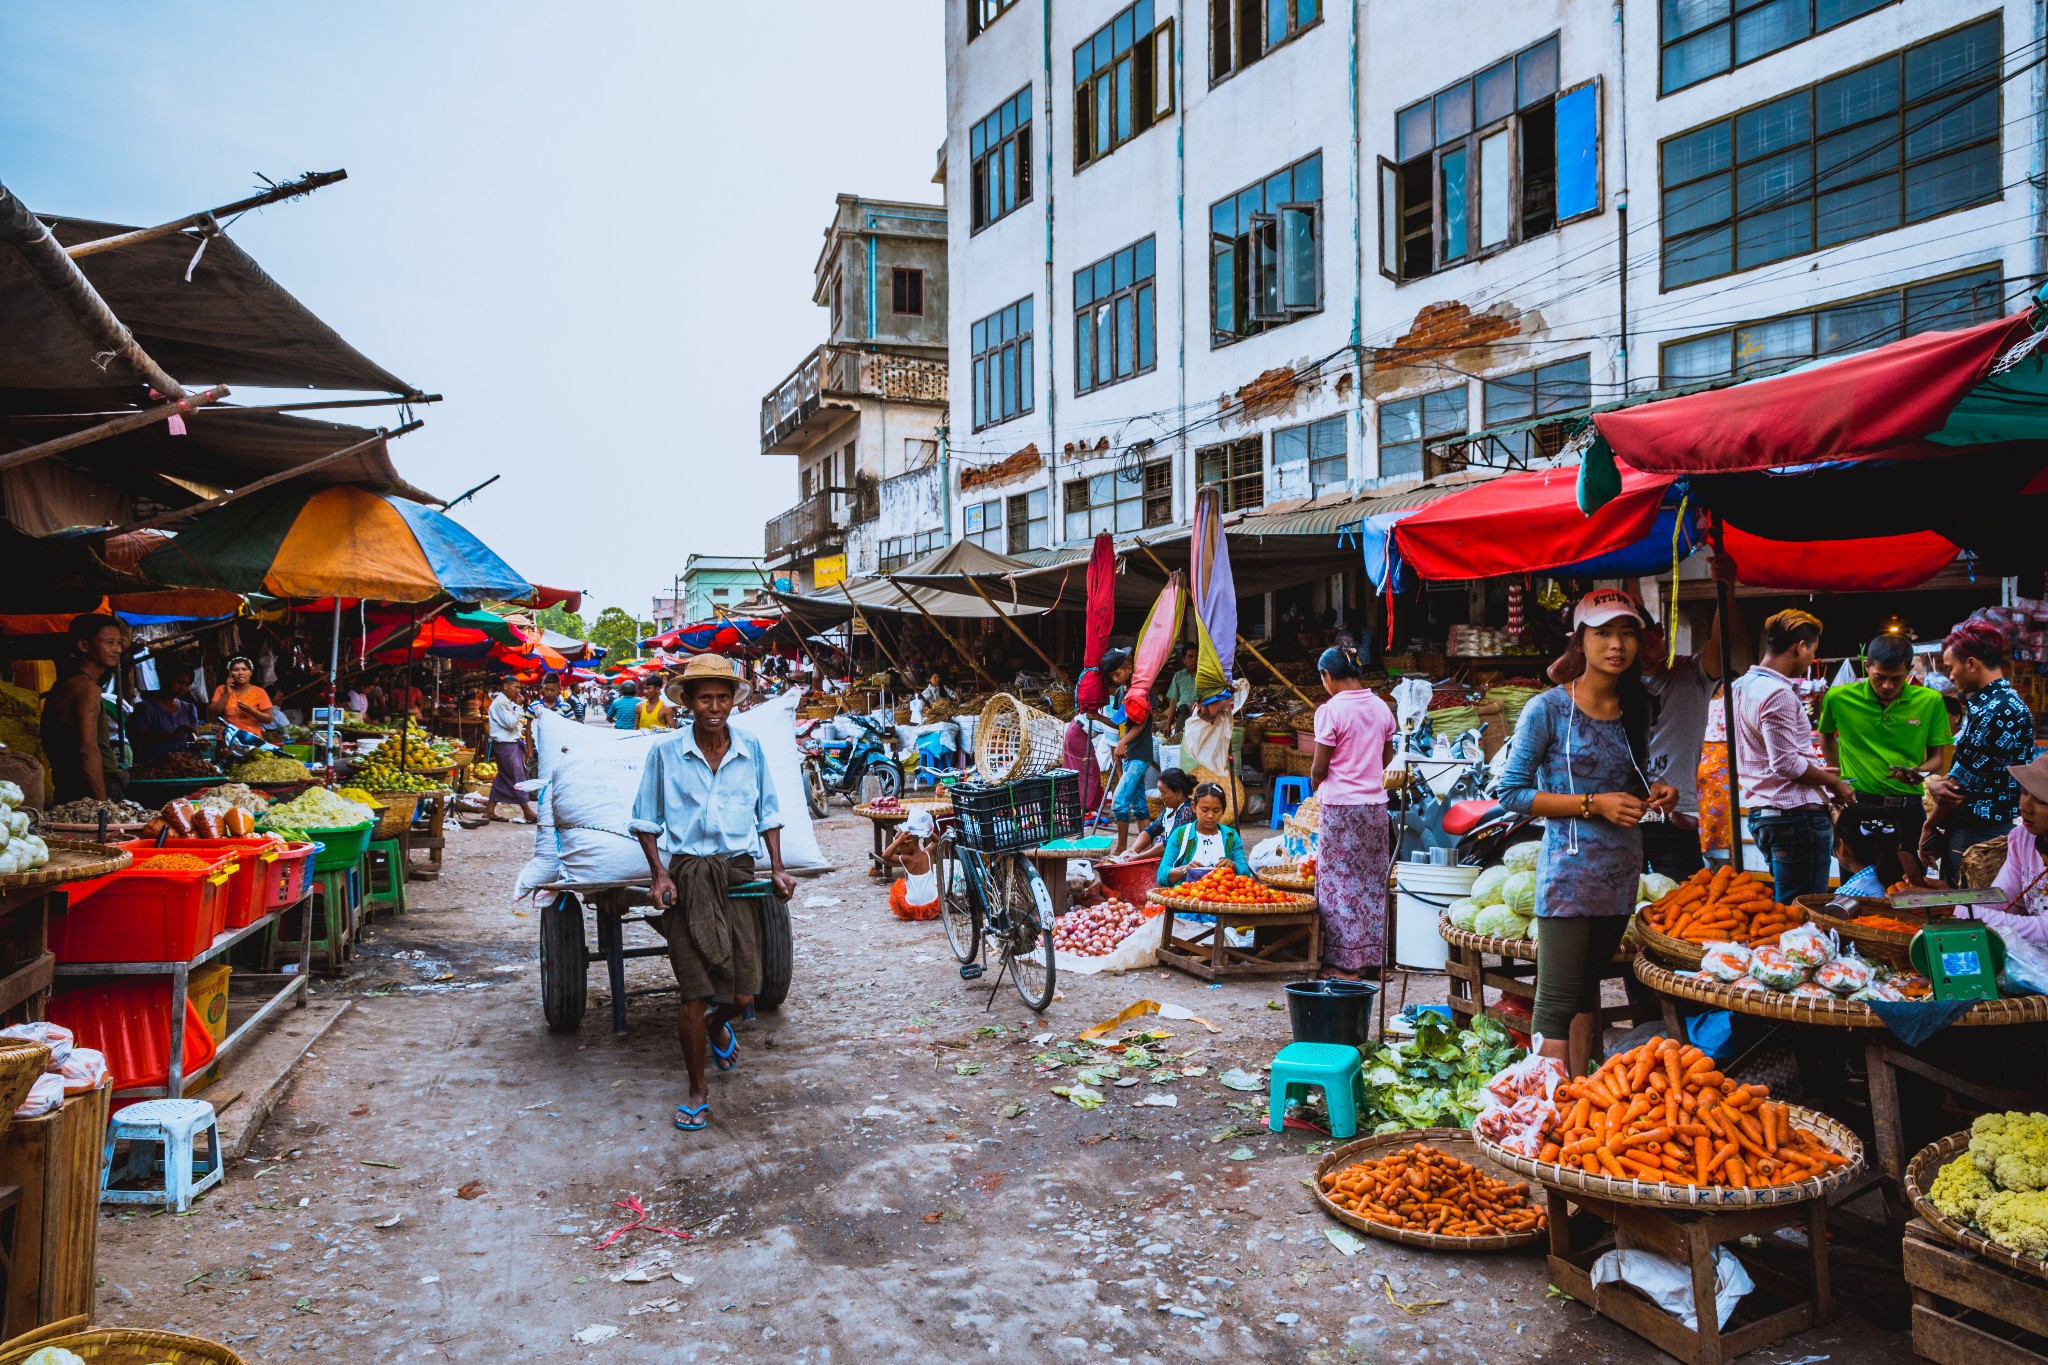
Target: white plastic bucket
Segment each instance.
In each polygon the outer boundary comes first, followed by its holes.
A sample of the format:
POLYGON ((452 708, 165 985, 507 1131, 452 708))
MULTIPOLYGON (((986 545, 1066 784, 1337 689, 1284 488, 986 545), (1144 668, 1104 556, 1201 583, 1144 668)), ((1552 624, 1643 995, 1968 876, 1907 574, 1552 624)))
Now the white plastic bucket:
POLYGON ((1438 932, 1438 922, 1449 903, 1468 896, 1482 869, 1471 866, 1424 864, 1405 861, 1396 864, 1395 941, 1395 961, 1399 966, 1438 971, 1448 964, 1448 947, 1438 932))

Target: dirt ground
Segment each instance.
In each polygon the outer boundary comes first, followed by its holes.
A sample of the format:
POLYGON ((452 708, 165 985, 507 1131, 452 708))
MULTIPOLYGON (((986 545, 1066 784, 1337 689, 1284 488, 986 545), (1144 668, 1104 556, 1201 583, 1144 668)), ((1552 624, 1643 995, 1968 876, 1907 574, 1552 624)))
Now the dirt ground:
MULTIPOLYGON (((668 999, 633 999, 626 1035, 613 1036, 599 969, 581 1034, 549 1034, 541 1017, 534 910, 510 898, 533 831, 506 825, 450 834, 447 875, 412 885, 410 914, 374 928, 348 978, 318 987, 356 1005, 316 1050, 246 1160, 187 1216, 108 1215, 102 1222, 100 1320, 179 1328, 230 1343, 251 1361, 618 1361, 948 1359, 1587 1362, 1661 1359, 1646 1343, 1549 1290, 1540 1256, 1450 1256, 1372 1240, 1345 1255, 1306 1192, 1314 1133, 1268 1134, 1220 1073, 1259 1066, 1290 1038, 1277 985, 1210 986, 1173 972, 1063 979, 1061 998, 1034 1017, 1011 990, 961 982, 939 925, 896 922, 864 868, 868 825, 837 806, 819 836, 839 870, 799 883, 795 982, 785 1008, 743 1029, 740 1068, 713 1079, 714 1126, 694 1135, 670 1127, 683 1088, 668 999), (1073 1073, 1042 1073, 1030 1056, 1143 998, 1180 1003, 1217 1025, 1165 1024, 1196 1076, 1117 1089, 1091 1112, 1050 1093, 1073 1073), (618 1235, 637 1197, 651 1227, 618 1235)), ((1842 1244, 1834 1260, 1841 1319, 1750 1359, 1770 1362, 1911 1361, 1897 1270, 1842 1244)), ((631 985, 663 984, 665 962, 630 963, 631 985)), ((1416 978, 1410 999, 1442 998, 1440 979, 1416 978)))

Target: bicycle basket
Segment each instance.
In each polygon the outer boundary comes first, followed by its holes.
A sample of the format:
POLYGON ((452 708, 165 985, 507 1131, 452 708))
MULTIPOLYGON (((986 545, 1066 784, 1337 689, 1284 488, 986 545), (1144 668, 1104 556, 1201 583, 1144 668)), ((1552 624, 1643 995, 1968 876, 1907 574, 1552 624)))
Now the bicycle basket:
POLYGON ((1078 772, 1060 769, 1006 783, 961 782, 953 786, 954 842, 960 846, 986 854, 1009 852, 1080 834, 1083 826, 1078 772))

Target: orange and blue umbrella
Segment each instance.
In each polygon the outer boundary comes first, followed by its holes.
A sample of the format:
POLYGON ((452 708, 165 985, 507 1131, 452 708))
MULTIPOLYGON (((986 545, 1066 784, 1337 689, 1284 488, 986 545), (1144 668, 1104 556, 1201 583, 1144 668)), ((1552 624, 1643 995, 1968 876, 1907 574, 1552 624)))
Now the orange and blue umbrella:
POLYGON ((144 575, 166 586, 208 588, 292 598, 343 596, 393 602, 420 602, 445 596, 464 601, 523 598, 534 588, 473 534, 442 513, 400 497, 351 485, 312 485, 296 482, 260 492, 194 517, 171 542, 148 554, 139 565, 144 575))
POLYGON ((639 642, 642 647, 684 651, 692 653, 717 652, 722 653, 739 646, 756 642, 780 624, 775 618, 730 617, 681 626, 639 642))

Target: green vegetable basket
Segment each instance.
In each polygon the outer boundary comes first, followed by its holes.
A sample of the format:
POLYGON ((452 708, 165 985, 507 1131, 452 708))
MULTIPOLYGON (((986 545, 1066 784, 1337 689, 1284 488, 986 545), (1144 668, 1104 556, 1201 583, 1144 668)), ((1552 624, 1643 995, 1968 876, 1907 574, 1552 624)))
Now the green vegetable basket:
POLYGON ((344 870, 355 866, 366 852, 377 823, 373 818, 358 825, 336 828, 305 827, 303 831, 306 837, 323 846, 315 855, 312 869, 315 873, 344 870))

